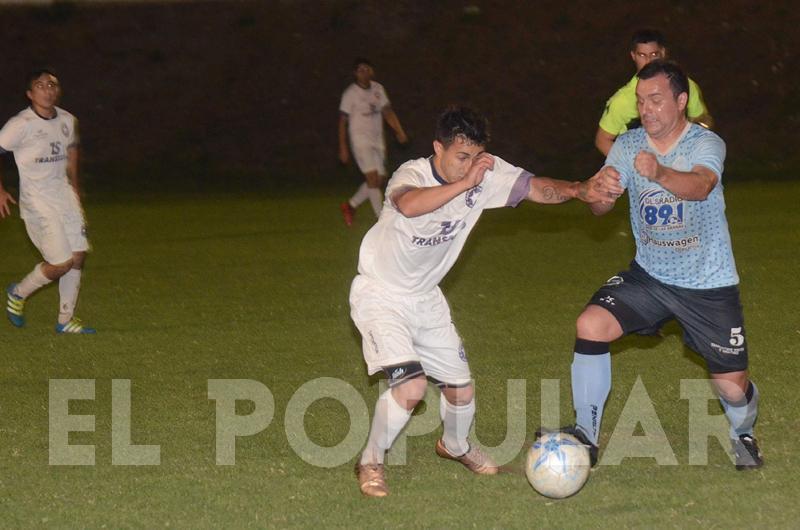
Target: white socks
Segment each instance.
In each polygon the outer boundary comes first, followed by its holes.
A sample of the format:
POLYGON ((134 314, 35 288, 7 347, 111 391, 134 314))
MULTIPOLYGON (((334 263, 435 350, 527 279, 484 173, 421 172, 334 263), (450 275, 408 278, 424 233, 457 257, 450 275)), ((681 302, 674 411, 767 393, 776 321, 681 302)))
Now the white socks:
POLYGON ((81 274, 81 270, 77 269, 71 269, 59 279, 59 288, 60 300, 58 320, 59 324, 65 324, 70 321, 73 315, 80 288, 81 274))
POLYGON ((22 279, 16 287, 15 293, 25 299, 42 287, 52 282, 52 281, 45 276, 42 271, 42 263, 38 263, 29 274, 22 279))
POLYGON ((360 463, 364 465, 369 464, 382 464, 387 450, 389 449, 400 432, 410 419, 411 411, 407 410, 395 401, 390 388, 379 397, 376 406, 372 425, 366 448, 362 454, 360 463))
POLYGON ((352 197, 348 201, 351 207, 355 209, 359 207, 362 203, 366 201, 369 196, 367 184, 364 181, 352 197))
POLYGON ((380 188, 368 188, 368 193, 370 202, 376 217, 379 217, 382 208, 383 200, 383 195, 380 188))
POLYGON ((454 405, 448 402, 444 395, 440 395, 440 413, 443 423, 443 442, 448 451, 454 456, 460 456, 469 451, 469 445, 467 439, 475 414, 475 402, 474 398, 466 405, 460 406, 454 405))

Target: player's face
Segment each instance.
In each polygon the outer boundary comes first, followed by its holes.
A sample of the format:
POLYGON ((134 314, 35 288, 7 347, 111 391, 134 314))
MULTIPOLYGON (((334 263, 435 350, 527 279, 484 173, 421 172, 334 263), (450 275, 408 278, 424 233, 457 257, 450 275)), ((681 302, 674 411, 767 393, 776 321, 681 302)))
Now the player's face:
POLYGON ((485 146, 472 143, 467 141, 462 137, 456 137, 455 141, 447 147, 438 141, 434 141, 434 149, 435 153, 434 164, 440 175, 448 182, 455 182, 464 178, 471 167, 473 162, 479 155, 485 151, 485 146))
POLYGON ((637 84, 636 93, 638 109, 642 125, 650 137, 656 140, 666 138, 672 133, 686 124, 685 109, 688 96, 685 92, 680 94, 676 98, 673 94, 667 76, 660 74, 648 79, 640 79, 637 84))
POLYGON ((666 53, 665 49, 654 42, 650 42, 646 43, 638 43, 633 51, 631 51, 631 57, 635 63, 637 72, 650 62, 657 59, 662 59, 666 57, 666 53))
POLYGON ((355 71, 356 82, 358 85, 366 88, 369 87, 371 81, 374 75, 374 71, 372 67, 368 65, 364 64, 359 64, 355 71))
POLYGON ((26 93, 31 102, 34 109, 41 114, 51 114, 58 101, 61 91, 58 79, 50 74, 45 73, 32 82, 29 89, 26 93))

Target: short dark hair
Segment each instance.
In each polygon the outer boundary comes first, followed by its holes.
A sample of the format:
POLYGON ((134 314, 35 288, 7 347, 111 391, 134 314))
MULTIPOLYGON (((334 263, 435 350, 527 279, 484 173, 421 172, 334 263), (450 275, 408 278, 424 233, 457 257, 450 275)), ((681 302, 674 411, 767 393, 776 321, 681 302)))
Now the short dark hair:
POLYGON ((40 77, 45 74, 58 78, 58 77, 53 68, 48 66, 42 66, 34 69, 29 72, 26 78, 26 90, 30 90, 33 83, 40 77))
POLYGON ((670 87, 674 97, 677 98, 681 93, 685 92, 688 97, 689 91, 689 85, 688 78, 684 71, 676 62, 669 60, 654 60, 643 67, 637 74, 638 79, 649 79, 661 74, 665 75, 669 81, 670 87))
POLYGON ((469 107, 457 105, 452 105, 447 107, 439 117, 436 126, 435 139, 446 147, 450 146, 460 136, 465 142, 482 146, 488 145, 490 136, 488 119, 481 113, 469 107))
POLYGON ((357 70, 360 65, 366 65, 370 67, 374 67, 370 60, 364 57, 357 57, 354 59, 353 66, 353 70, 357 70))
POLYGON ((652 42, 654 42, 661 47, 666 48, 666 38, 659 30, 651 28, 643 28, 634 32, 630 41, 630 50, 634 51, 637 45, 652 42))

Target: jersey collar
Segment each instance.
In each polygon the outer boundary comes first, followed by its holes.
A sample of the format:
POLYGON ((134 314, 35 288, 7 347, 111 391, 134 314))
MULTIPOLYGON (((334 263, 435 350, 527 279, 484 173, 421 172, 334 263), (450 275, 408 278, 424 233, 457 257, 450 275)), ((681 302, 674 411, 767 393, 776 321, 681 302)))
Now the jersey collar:
POLYGON ((649 135, 646 135, 647 141, 649 146, 657 153, 662 156, 664 156, 670 153, 686 135, 692 126, 692 122, 687 121, 687 122, 683 130, 678 138, 669 146, 663 151, 656 146, 652 140, 649 135))
POLYGON ((55 111, 55 112, 53 116, 49 118, 41 115, 34 109, 32 105, 28 107, 34 112, 37 116, 42 119, 48 121, 56 119, 58 116, 58 112, 57 108, 53 110, 55 111))
POLYGON ((433 155, 431 155, 428 159, 429 161, 434 179, 441 184, 448 184, 448 182, 439 175, 435 167, 433 160, 433 155))

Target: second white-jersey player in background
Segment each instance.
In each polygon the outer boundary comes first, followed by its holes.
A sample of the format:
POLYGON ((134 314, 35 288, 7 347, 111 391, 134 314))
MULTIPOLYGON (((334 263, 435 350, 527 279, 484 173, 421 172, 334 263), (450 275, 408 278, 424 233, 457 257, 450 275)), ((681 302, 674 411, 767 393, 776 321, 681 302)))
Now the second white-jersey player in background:
POLYGON ((356 192, 349 200, 342 203, 340 207, 345 222, 348 226, 352 225, 356 209, 368 199, 377 218, 379 216, 383 200, 381 189, 385 181, 386 171, 385 166, 386 150, 383 131, 384 119, 395 133, 398 142, 403 145, 409 141, 391 105, 383 85, 373 80, 374 70, 369 60, 362 58, 357 58, 354 63, 354 73, 355 81, 346 88, 341 98, 338 130, 339 150, 339 159, 344 165, 350 161, 351 152, 348 148, 348 134, 353 157, 365 179, 356 192))

